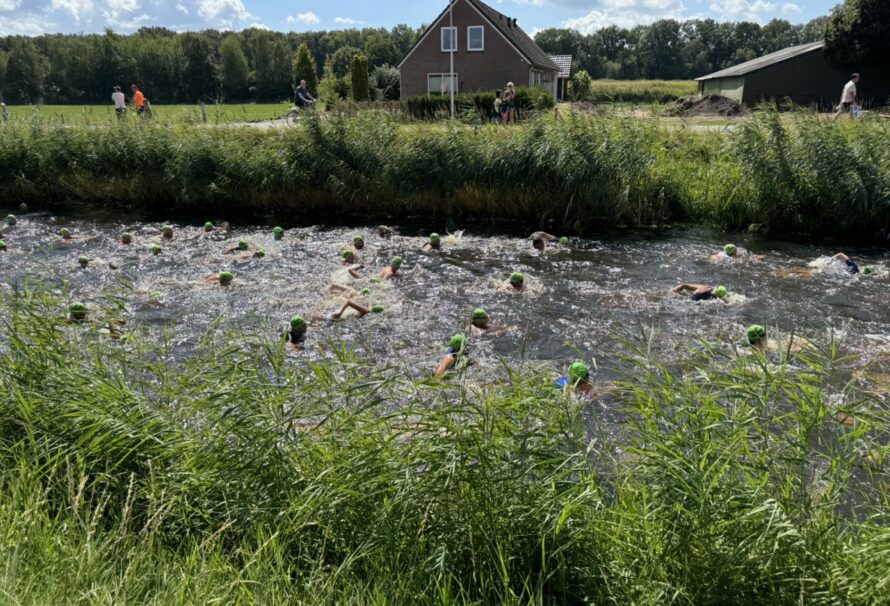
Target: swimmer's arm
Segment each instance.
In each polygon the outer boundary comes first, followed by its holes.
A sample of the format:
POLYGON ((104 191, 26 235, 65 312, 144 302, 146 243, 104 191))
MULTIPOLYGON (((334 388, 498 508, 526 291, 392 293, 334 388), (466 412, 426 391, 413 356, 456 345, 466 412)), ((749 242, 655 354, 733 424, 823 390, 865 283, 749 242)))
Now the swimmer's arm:
POLYGON ((357 269, 353 267, 348 270, 348 272, 353 278, 358 279, 362 276, 361 275, 358 269, 357 269))
POLYGON ((698 289, 699 285, 689 284, 684 284, 679 285, 673 289, 673 292, 678 293, 689 291, 693 292, 698 289))
POLYGON ((435 378, 441 377, 454 365, 455 359, 454 355, 448 354, 441 358, 434 373, 435 378))
POLYGON ((843 253, 838 253, 838 254, 832 257, 832 259, 838 260, 845 263, 849 261, 850 259, 848 256, 843 253))

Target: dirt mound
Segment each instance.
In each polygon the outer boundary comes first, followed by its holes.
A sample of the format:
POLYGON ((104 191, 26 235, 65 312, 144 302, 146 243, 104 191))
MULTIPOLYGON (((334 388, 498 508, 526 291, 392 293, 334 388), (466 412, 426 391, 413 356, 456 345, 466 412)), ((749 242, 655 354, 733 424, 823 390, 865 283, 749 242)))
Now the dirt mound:
POLYGON ((743 106, 731 99, 715 95, 700 97, 690 97, 678 99, 673 106, 666 110, 665 116, 734 116, 742 114, 744 110, 743 106))

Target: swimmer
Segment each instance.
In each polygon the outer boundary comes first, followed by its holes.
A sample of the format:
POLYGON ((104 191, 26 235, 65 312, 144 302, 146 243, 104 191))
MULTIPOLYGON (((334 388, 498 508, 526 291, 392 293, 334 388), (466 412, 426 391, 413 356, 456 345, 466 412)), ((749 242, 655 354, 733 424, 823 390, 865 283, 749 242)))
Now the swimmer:
POLYGON ((718 262, 732 261, 736 257, 737 253, 737 247, 733 244, 725 244, 724 249, 711 257, 713 261, 718 262))
POLYGON ((545 251, 547 242, 557 242, 558 238, 548 233, 541 231, 533 233, 530 237, 532 241, 533 248, 539 251, 545 251))
POLYGON ((728 304, 727 298, 728 294, 728 290, 722 286, 717 287, 716 289, 709 286, 698 284, 681 284, 673 289, 674 293, 692 292, 692 301, 705 301, 713 299, 719 300, 725 304, 728 304))
POLYGON ((211 274, 204 278, 204 284, 219 284, 223 286, 228 286, 232 283, 233 279, 233 274, 227 271, 211 274))
POLYGON ((340 265, 349 266, 348 272, 354 279, 358 279, 361 277, 360 270, 363 266, 355 253, 349 249, 344 249, 341 253, 341 258, 340 265))
POLYGON ((590 380, 590 372, 589 367, 582 362, 576 360, 568 369, 567 376, 559 377, 556 382, 557 387, 564 389, 570 386, 578 393, 588 393, 594 388, 590 380))
POLYGON ((467 331, 475 335, 485 335, 491 337, 502 335, 518 328, 514 326, 496 328, 492 326, 488 313, 484 309, 478 308, 473 311, 471 324, 467 327, 467 331))
POLYGON ((389 280, 398 275, 398 272, 402 264, 402 259, 399 255, 392 258, 392 259, 390 264, 382 270, 378 276, 382 280, 389 280))
POLYGON ((195 235, 195 237, 203 237, 208 236, 214 232, 215 228, 213 222, 207 221, 203 226, 203 227, 199 229, 195 235))
POLYGON ((450 340, 448 348, 440 359, 434 372, 434 376, 438 378, 443 376, 446 372, 452 368, 464 353, 466 349, 466 336, 462 334, 458 334, 453 336, 450 340))
POLYGON ((228 255, 236 253, 242 253, 247 252, 253 248, 247 241, 241 240, 236 245, 228 248, 224 252, 224 254, 228 255))
POLYGON ((471 326, 481 331, 487 330, 490 326, 489 316, 485 310, 477 307, 472 314, 472 321, 471 326))
POLYGON ((848 273, 853 275, 861 273, 866 274, 866 275, 874 273, 874 266, 866 266, 862 268, 861 272, 858 264, 845 254, 843 253, 839 253, 831 258, 840 262, 842 262, 845 266, 845 271, 848 273))
POLYGON ((120 235, 120 240, 119 238, 120 243, 124 245, 128 245, 132 243, 133 239, 132 234, 128 233, 129 232, 125 232, 120 235))
POLYGON ((429 242, 422 247, 424 251, 441 250, 441 239, 438 233, 432 233, 429 237, 429 242))
POLYGON ((7 243, 6 245, 5 241, 0 240, 0 252, 8 250, 7 249, 7 243))
POLYGON ((513 272, 505 282, 501 286, 500 290, 511 292, 523 291, 525 281, 523 274, 519 272, 513 272))
POLYGON ((761 325, 754 324, 747 329, 747 338, 750 346, 764 352, 767 345, 767 333, 765 328, 761 325))
POLYGON ((12 214, 8 214, 6 218, 6 222, 8 226, 15 226, 17 223, 17 217, 12 214))
POLYGON ((288 333, 289 341, 287 344, 287 349, 295 350, 297 346, 303 343, 308 329, 308 326, 305 320, 302 316, 294 316, 290 321, 290 329, 288 333))
POLYGON ((285 233, 284 229, 279 226, 275 226, 272 231, 274 240, 278 241, 283 239, 285 233))
POLYGON ((98 236, 74 236, 71 231, 67 228, 61 228, 59 231, 60 243, 65 244, 72 243, 78 241, 85 241, 94 239, 98 236))
POLYGON ((172 225, 167 224, 162 227, 162 237, 169 240, 174 238, 174 231, 172 225))
POLYGON ((356 250, 360 250, 364 249, 365 243, 364 239, 361 235, 356 235, 353 239, 353 246, 356 250))
POLYGON ((379 225, 377 228, 378 237, 379 236, 382 238, 386 238, 386 239, 390 238, 394 235, 396 235, 399 233, 394 229, 384 225, 379 225))
POLYGON ((332 314, 331 319, 334 320, 340 320, 347 309, 351 308, 357 312, 360 318, 371 312, 369 308, 363 306, 349 299, 347 299, 339 311, 332 314))

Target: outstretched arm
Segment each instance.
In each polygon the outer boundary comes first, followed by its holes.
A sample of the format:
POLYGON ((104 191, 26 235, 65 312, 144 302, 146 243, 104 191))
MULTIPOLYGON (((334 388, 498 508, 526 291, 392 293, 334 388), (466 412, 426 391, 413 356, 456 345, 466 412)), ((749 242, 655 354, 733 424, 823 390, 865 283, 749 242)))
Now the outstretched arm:
POLYGON ((434 374, 435 377, 441 377, 454 365, 455 361, 455 357, 451 354, 447 354, 440 359, 435 371, 434 374))

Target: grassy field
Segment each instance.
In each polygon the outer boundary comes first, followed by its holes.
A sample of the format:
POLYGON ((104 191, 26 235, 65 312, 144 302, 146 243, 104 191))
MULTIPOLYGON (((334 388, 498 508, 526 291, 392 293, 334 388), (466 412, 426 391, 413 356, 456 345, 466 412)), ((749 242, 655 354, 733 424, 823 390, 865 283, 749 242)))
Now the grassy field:
POLYGON ((697 93, 697 84, 693 81, 677 81, 643 80, 631 81, 602 79, 604 80, 593 80, 591 88, 591 101, 598 103, 666 103, 671 102, 680 97, 687 97, 697 93))
MULTIPOLYGON (((10 118, 12 122, 39 120, 46 123, 80 125, 106 124, 116 122, 116 115, 113 106, 109 105, 55 105, 9 106, 10 118)), ((275 104, 244 104, 206 105, 208 123, 252 122, 282 118, 291 106, 288 102, 275 104)), ((152 105, 153 119, 158 122, 170 124, 193 124, 202 121, 198 105, 152 105)), ((126 115, 130 122, 136 122, 136 115, 131 111, 126 115)))
POLYGON ((886 603, 890 548, 886 388, 871 381, 844 383, 843 376, 857 368, 829 342, 789 360, 716 344, 692 351, 684 372, 666 369, 640 351, 622 349, 622 382, 596 398, 626 419, 614 435, 586 428, 583 418, 596 425, 596 406, 553 388, 553 368, 504 368, 479 387, 458 374, 437 382, 395 352, 384 368, 328 343, 323 364, 287 355, 271 329, 267 334, 228 333, 216 322, 188 360, 174 361, 162 333, 146 327, 115 343, 96 330, 125 311, 118 296, 96 297, 83 324, 65 321, 68 294, 24 288, 0 301, 0 535, 0 596, 17 605, 340 604, 758 604, 869 605, 886 603), (838 421, 838 412, 857 419, 853 426, 838 421))

